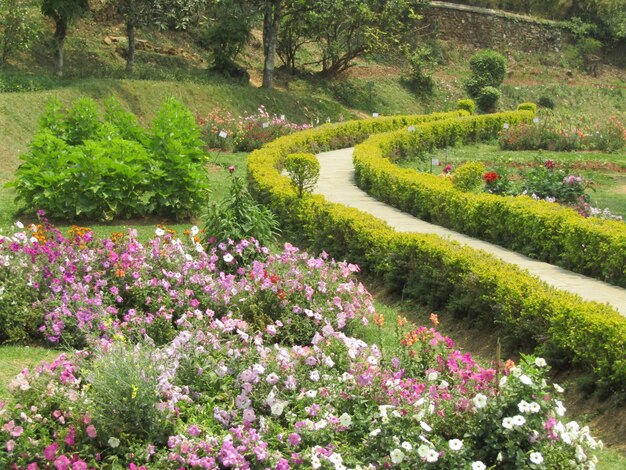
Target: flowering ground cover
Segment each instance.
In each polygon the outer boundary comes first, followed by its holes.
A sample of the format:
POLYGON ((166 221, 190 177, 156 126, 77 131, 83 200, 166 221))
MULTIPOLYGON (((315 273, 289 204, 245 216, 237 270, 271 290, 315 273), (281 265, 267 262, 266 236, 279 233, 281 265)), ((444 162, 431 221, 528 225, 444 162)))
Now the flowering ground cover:
POLYGON ((546 381, 547 364, 542 358, 524 357, 518 366, 511 363, 486 369, 433 327, 418 326, 399 316, 394 326, 395 341, 369 345, 353 335, 357 325, 380 334, 386 319, 374 310, 369 293, 354 277, 358 266, 306 254, 287 243, 281 253, 271 254, 252 239, 202 247, 195 228, 182 240, 159 228, 149 243, 138 243, 133 232, 100 241, 88 230, 77 230, 67 238, 43 220, 40 227, 20 227, 0 239, 1 312, 10 306, 14 314, 0 318, 2 334, 43 339, 82 348, 32 370, 23 370, 10 385, 12 397, 0 405, 0 465, 6 468, 53 469, 120 468, 466 468, 479 469, 494 466, 522 468, 595 468, 589 451, 601 444, 590 436, 589 429, 565 420, 560 386, 546 381))

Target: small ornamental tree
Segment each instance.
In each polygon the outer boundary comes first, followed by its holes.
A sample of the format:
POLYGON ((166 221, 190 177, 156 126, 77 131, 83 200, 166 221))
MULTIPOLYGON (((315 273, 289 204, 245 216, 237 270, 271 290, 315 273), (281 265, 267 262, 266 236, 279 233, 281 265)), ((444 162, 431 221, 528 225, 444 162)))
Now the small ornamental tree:
POLYGON ((489 112, 494 108, 499 96, 494 100, 496 93, 491 89, 481 96, 481 92, 488 87, 498 90, 504 79, 506 74, 506 61, 503 55, 497 52, 488 49, 479 52, 470 58, 470 67, 472 71, 471 77, 464 83, 464 87, 470 97, 476 100, 476 101, 482 112, 489 112), (485 106, 481 105, 481 101, 485 106))
POLYGON ((315 186, 319 177, 320 169, 319 161, 313 154, 307 153, 299 153, 297 154, 289 154, 285 160, 284 168, 288 173, 294 187, 297 191, 300 198, 302 198, 305 192, 311 192, 315 186))

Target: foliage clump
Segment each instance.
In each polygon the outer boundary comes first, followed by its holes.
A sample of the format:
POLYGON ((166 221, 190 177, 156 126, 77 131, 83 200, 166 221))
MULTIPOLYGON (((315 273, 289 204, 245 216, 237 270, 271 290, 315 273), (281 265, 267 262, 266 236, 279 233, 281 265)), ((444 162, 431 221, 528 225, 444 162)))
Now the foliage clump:
POLYGON ((476 192, 481 190, 483 186, 483 176, 486 171, 484 164, 477 162, 467 162, 456 169, 453 174, 452 180, 454 185, 460 190, 470 192, 476 192))
POLYGON ((470 66, 472 73, 469 79, 464 83, 464 87, 470 97, 475 99, 482 112, 492 112, 495 108, 497 102, 500 97, 498 88, 502 83, 505 77, 506 71, 506 61, 503 55, 498 52, 487 49, 477 53, 470 58, 470 66), (486 87, 488 89, 483 92, 486 87))
POLYGON ((253 237, 263 244, 269 244, 274 241, 278 232, 278 220, 272 211, 255 201, 247 190, 244 179, 234 175, 234 167, 230 166, 232 178, 229 193, 221 202, 214 202, 209 205, 205 219, 205 244, 225 242, 229 240, 240 240, 253 237))
POLYGON ((457 102, 457 109, 459 110, 463 110, 467 111, 470 115, 474 114, 476 110, 476 104, 474 100, 470 99, 462 99, 457 102))
POLYGON ((285 160, 284 167, 292 181, 292 184, 298 193, 298 197, 303 197, 304 193, 312 191, 316 185, 320 172, 320 165, 318 160, 313 154, 307 153, 289 154, 285 160))
POLYGON ((86 219, 107 221, 116 218, 127 218, 155 215, 179 219, 187 218, 198 211, 207 199, 208 183, 201 133, 192 114, 180 103, 172 99, 164 101, 149 130, 143 129, 134 115, 126 111, 115 101, 108 101, 103 118, 92 99, 80 98, 66 111, 58 100, 52 101, 40 120, 39 129, 26 153, 20 157, 24 161, 16 172, 16 180, 11 183, 16 189, 18 201, 22 201, 27 212, 33 213, 38 209, 44 209, 51 218, 67 220, 86 219))

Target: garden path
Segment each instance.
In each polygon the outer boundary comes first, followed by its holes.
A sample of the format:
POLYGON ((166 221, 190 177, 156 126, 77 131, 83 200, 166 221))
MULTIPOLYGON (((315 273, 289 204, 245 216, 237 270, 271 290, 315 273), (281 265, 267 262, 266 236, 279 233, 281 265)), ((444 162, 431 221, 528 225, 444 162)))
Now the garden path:
POLYGON ((354 169, 352 161, 353 148, 349 148, 317 154, 320 165, 320 176, 315 192, 322 195, 331 202, 338 203, 364 211, 384 221, 399 232, 413 232, 427 234, 433 234, 462 243, 476 249, 482 250, 507 262, 519 266, 553 287, 576 294, 586 300, 608 303, 624 316, 626 316, 626 290, 558 267, 547 263, 534 260, 515 252, 424 221, 376 200, 357 187, 354 180, 354 169))

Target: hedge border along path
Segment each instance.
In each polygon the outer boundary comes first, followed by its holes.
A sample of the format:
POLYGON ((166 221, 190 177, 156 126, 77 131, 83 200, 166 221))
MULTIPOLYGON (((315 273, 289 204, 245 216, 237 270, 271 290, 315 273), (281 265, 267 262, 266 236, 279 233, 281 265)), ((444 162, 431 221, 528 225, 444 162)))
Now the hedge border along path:
POLYGON ((550 286, 578 295, 585 300, 608 304, 626 318, 626 290, 564 269, 544 262, 531 259, 514 251, 426 222, 376 199, 357 187, 354 181, 353 147, 317 154, 320 165, 320 177, 315 192, 322 195, 331 202, 338 203, 364 211, 387 223, 396 231, 436 235, 447 240, 452 240, 475 249, 481 250, 502 260, 526 270, 550 286))
POLYGON ((581 217, 575 210, 544 201, 535 201, 529 196, 504 196, 482 193, 477 194, 460 191, 448 179, 399 167, 393 163, 393 159, 410 157, 436 147, 444 147, 451 142, 469 143, 496 136, 502 125, 494 126, 500 120, 485 121, 492 115, 463 117, 418 125, 413 133, 402 130, 374 135, 354 149, 354 162, 357 185, 375 198, 419 218, 464 234, 494 243, 517 252, 614 285, 626 287, 626 226, 623 222, 581 217))
MULTIPOLYGON (((325 250, 335 257, 342 257, 359 264, 363 269, 379 276, 390 286, 435 308, 447 307, 453 312, 460 312, 478 321, 498 323, 512 336, 529 348, 536 347, 538 353, 554 358, 562 365, 570 361, 593 372, 601 383, 615 390, 626 390, 626 319, 608 305, 584 301, 578 296, 552 288, 519 268, 487 254, 435 236, 397 232, 380 220, 356 209, 328 202, 323 196, 316 195, 299 199, 287 178, 280 173, 282 161, 290 152, 319 152, 336 148, 348 147, 367 138, 369 133, 384 132, 448 117, 441 114, 429 116, 403 117, 350 122, 337 125, 328 125, 280 138, 251 154, 248 163, 250 189, 258 200, 267 204, 278 214, 286 234, 312 250, 325 250)), ((534 114, 527 112, 511 112, 481 117, 494 132, 504 123, 531 120, 534 114)), ((485 135, 485 126, 476 125, 475 136, 485 135)))

